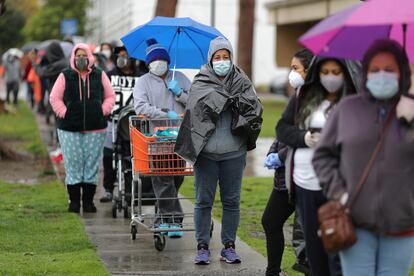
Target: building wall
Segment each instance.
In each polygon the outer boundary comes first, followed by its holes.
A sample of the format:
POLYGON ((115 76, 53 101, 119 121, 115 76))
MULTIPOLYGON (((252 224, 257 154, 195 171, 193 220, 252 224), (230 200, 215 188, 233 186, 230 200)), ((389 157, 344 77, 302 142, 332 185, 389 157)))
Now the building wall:
POLYGON ((279 0, 277 1, 271 1, 267 3, 269 21, 276 26, 276 43, 274 51, 276 52, 275 61, 279 67, 288 67, 294 53, 303 47, 298 42, 299 37, 303 34, 319 21, 324 18, 347 7, 360 2, 359 0, 279 0))

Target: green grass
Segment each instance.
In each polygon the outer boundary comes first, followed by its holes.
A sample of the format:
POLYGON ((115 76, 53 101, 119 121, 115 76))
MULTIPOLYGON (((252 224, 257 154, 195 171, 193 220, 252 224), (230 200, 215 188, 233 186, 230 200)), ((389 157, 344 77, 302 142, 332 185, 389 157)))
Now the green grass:
MULTIPOLYGON (((27 185, 8 183, 0 180, 0 275, 109 275, 96 253, 96 250, 88 238, 83 224, 77 215, 67 212, 67 198, 64 186, 58 180, 48 183, 39 183, 31 186, 27 185)), ((16 114, 0 115, 0 131, 1 139, 7 138, 6 143, 18 141, 18 147, 45 158, 47 154, 46 148, 42 143, 35 119, 33 115, 25 103, 20 102, 16 114)))
POLYGON ((275 127, 277 122, 280 118, 286 106, 286 102, 266 99, 267 100, 262 100, 263 108, 264 108, 263 115, 263 122, 262 129, 260 135, 260 137, 265 138, 274 138, 275 136, 275 127))
POLYGON ((89 240, 84 230, 84 226, 77 215, 67 212, 67 201, 64 187, 60 182, 56 182, 40 184, 32 186, 0 182, 0 211, 1 215, 0 226, 0 275, 72 275, 76 274, 89 275, 108 275, 107 271, 97 256, 95 248, 89 240))
POLYGON ((13 139, 15 141, 23 142, 24 145, 20 148, 33 154, 39 156, 46 156, 47 152, 41 140, 40 135, 37 128, 37 124, 35 119, 32 113, 28 107, 24 102, 20 101, 18 106, 16 110, 16 114, 4 114, 0 115, 0 140, 1 137, 9 139, 13 139))
MULTIPOLYGON (((272 178, 268 177, 245 177, 243 181, 241 197, 241 212, 240 225, 238 231, 238 235, 243 241, 263 255, 266 256, 266 249, 264 232, 261 223, 261 218, 271 192, 273 187, 272 178)), ((303 275, 292 270, 291 267, 295 262, 295 256, 292 247, 287 243, 282 262, 282 269, 290 275, 303 275)), ((194 197, 194 177, 186 177, 185 181, 180 189, 180 193, 187 197, 194 197)), ((219 192, 217 192, 213 209, 213 216, 220 221, 221 219, 221 206, 219 192)), ((293 215, 287 223, 292 224, 293 215)))

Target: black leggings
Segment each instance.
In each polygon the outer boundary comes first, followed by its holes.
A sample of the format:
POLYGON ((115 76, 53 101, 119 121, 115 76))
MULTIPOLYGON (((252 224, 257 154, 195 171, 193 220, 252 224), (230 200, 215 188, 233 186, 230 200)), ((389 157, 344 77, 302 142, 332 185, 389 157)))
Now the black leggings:
POLYGON ((283 230, 283 226, 286 221, 295 211, 295 206, 289 202, 289 196, 287 191, 278 191, 273 189, 262 217, 262 224, 265 232, 266 238, 268 265, 266 271, 266 276, 270 276, 279 275, 281 263, 285 245, 283 230))
POLYGON ((321 240, 317 234, 319 228, 318 215, 318 210, 320 206, 324 204, 327 200, 321 191, 315 191, 304 189, 296 185, 296 200, 297 206, 303 216, 302 217, 303 221, 302 222, 306 243, 306 253, 308 257, 312 273, 315 276, 338 276, 342 275, 338 254, 327 254, 325 251, 321 240))

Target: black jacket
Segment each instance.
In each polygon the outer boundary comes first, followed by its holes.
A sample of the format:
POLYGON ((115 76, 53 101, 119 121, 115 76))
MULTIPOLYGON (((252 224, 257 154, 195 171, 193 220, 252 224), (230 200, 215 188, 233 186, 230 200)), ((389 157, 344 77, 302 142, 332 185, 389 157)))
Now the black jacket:
POLYGON ((184 118, 176 141, 175 152, 188 161, 195 163, 198 156, 215 130, 215 125, 220 114, 226 110, 231 109, 233 114, 232 123, 232 134, 247 137, 247 150, 253 150, 256 146, 256 141, 261 130, 262 118, 262 106, 251 82, 241 69, 234 65, 230 72, 222 82, 218 79, 210 65, 205 64, 195 78, 190 91, 184 118))
MULTIPOLYGON (((285 167, 283 166, 276 169, 275 168, 274 179, 274 188, 279 191, 285 191, 287 190, 286 186, 285 173, 285 167)), ((278 153, 280 161, 281 160, 285 164, 287 152, 288 149, 287 146, 275 139, 270 148, 267 154, 268 155, 272 153, 278 153)))

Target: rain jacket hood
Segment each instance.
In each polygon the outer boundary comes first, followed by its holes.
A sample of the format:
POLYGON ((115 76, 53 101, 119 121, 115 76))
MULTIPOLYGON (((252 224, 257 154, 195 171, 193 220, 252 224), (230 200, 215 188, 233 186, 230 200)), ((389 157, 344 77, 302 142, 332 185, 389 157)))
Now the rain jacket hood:
POLYGON ((333 60, 339 63, 342 68, 344 72, 345 82, 352 86, 347 89, 348 94, 354 94, 358 91, 360 91, 361 79, 361 64, 359 61, 355 61, 325 57, 315 56, 309 67, 307 77, 306 75, 305 83, 301 89, 301 94, 305 94, 316 83, 320 83, 320 69, 323 63, 329 60, 333 60))
POLYGON ((256 146, 256 141, 261 130, 262 118, 262 106, 257 96, 253 86, 249 79, 241 69, 234 65, 223 81, 219 80, 218 76, 214 73, 210 64, 206 64, 201 68, 200 72, 196 75, 191 88, 184 118, 177 139, 175 149, 177 153, 188 161, 194 163, 207 142, 214 132, 218 118, 223 111, 232 110, 232 119, 231 132, 235 135, 247 138, 247 150, 253 150, 256 146))
POLYGON ((48 61, 49 63, 53 63, 65 58, 64 52, 63 51, 58 41, 53 41, 46 47, 45 52, 45 57, 48 61))
POLYGON ((46 60, 46 65, 44 70, 41 75, 41 76, 49 79, 52 84, 55 82, 58 76, 62 71, 62 70, 68 66, 66 58, 65 59, 64 53, 58 41, 53 41, 46 47, 44 57, 46 60))

